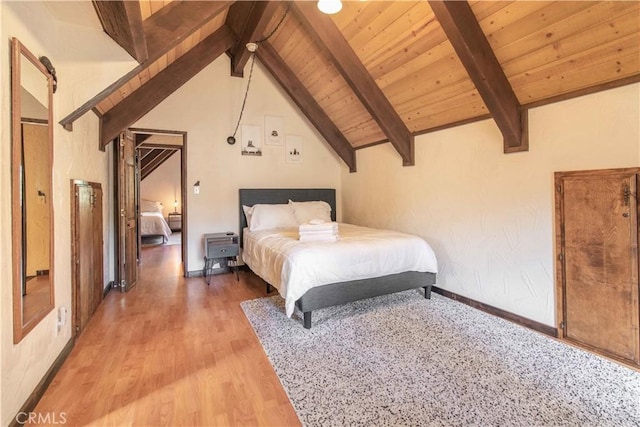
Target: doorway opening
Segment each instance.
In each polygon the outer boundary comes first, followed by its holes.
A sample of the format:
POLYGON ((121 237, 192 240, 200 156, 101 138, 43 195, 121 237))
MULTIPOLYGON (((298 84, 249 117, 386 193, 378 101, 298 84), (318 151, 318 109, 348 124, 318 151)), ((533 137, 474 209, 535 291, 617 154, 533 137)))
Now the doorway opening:
POLYGON ((138 213, 138 261, 142 260, 141 251, 150 248, 170 248, 175 250, 174 246, 181 246, 182 275, 186 275, 187 255, 187 233, 186 162, 186 132, 149 129, 131 128, 135 143, 137 174, 136 186, 138 213))

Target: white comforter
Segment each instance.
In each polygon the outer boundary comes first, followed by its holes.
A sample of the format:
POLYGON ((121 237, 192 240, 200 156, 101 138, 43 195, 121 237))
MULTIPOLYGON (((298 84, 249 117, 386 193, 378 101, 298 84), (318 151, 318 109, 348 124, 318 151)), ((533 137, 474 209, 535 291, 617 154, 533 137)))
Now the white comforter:
POLYGON ((172 232, 166 221, 161 213, 155 212, 140 212, 140 233, 142 236, 155 235, 162 235, 168 240, 172 232))
POLYGON ((437 261, 432 248, 422 239, 416 236, 387 230, 379 230, 341 223, 339 227, 340 240, 336 242, 322 243, 298 241, 298 228, 254 231, 244 230, 244 249, 242 255, 244 261, 251 269, 268 283, 274 286, 285 299, 287 316, 291 316, 294 310, 295 301, 313 287, 327 284, 382 276, 409 271, 428 272, 437 273, 437 261))

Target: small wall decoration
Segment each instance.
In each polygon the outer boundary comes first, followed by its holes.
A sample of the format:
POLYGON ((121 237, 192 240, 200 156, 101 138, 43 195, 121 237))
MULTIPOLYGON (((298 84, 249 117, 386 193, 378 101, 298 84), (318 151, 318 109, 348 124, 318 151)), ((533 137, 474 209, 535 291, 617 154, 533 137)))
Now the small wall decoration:
POLYGON ((242 152, 241 150, 242 155, 258 156, 262 156, 262 144, 261 135, 262 131, 260 126, 250 125, 242 125, 242 135, 241 142, 242 152))
POLYGON ((303 141, 301 136, 295 135, 286 135, 286 163, 295 164, 301 164, 303 161, 303 141))
POLYGON ((275 116, 265 115, 265 145, 283 145, 284 137, 283 118, 279 116, 275 116))

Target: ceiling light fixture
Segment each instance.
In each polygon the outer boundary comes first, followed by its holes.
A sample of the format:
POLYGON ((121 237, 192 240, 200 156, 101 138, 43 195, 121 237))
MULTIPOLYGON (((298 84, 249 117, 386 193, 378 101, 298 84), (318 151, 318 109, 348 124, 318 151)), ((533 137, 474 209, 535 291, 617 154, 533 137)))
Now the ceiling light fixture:
POLYGON ((334 14, 338 12, 342 9, 342 2, 339 0, 319 0, 317 4, 318 9, 322 12, 326 14, 334 14))
POLYGON ((250 42, 246 44, 246 46, 247 50, 251 53, 253 53, 257 50, 258 46, 258 44, 254 42, 250 42))

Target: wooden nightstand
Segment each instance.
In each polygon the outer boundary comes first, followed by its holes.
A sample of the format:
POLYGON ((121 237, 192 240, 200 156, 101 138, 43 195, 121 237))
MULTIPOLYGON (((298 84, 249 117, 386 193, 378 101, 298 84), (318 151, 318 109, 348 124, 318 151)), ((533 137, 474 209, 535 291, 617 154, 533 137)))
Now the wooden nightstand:
POLYGON ((203 275, 209 285, 209 277, 213 274, 217 274, 229 271, 230 267, 234 268, 237 280, 239 281, 238 266, 237 257, 239 253, 238 234, 231 232, 224 233, 212 233, 203 235, 204 251, 205 254, 204 259, 203 275))
POLYGON ((169 213, 168 216, 168 224, 171 230, 173 231, 177 231, 181 230, 182 220, 182 218, 181 213, 169 213))

